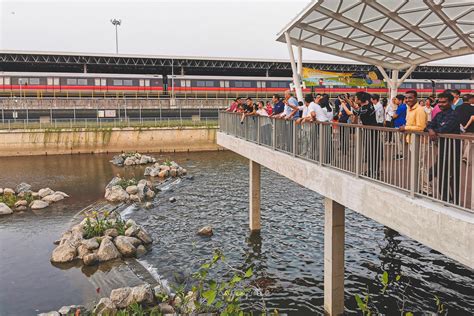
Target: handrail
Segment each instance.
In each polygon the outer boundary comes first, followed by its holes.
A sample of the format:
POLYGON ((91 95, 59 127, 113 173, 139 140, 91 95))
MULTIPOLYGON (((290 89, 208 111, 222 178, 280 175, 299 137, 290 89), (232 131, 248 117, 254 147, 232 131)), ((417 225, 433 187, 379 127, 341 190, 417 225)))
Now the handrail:
POLYGON ((379 183, 408 193, 413 197, 422 197, 466 211, 474 212, 474 135, 439 134, 436 142, 431 141, 427 132, 400 132, 398 129, 331 122, 320 122, 296 124, 295 120, 288 120, 259 116, 248 116, 241 122, 242 113, 219 112, 219 123, 220 131, 274 150, 286 153, 299 158, 311 161, 325 167, 330 167, 351 175, 379 183))

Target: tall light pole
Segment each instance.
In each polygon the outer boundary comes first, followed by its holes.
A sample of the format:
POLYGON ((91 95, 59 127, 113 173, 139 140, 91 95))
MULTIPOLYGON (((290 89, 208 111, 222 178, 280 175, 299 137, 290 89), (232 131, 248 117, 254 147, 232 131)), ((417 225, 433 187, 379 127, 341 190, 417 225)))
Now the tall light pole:
POLYGON ((116 18, 110 20, 110 22, 115 26, 116 40, 116 54, 118 54, 118 26, 122 25, 121 24, 121 20, 119 19, 114 19, 116 18))

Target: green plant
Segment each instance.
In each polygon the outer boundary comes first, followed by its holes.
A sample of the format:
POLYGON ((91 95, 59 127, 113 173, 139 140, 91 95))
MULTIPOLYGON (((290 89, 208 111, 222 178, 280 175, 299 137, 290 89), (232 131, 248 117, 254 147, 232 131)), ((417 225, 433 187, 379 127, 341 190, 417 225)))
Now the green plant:
POLYGON ((6 194, 8 195, 0 195, 0 203, 5 203, 8 207, 13 208, 15 204, 18 200, 18 199, 15 195, 11 194, 6 194))
POLYGON ((85 238, 90 239, 88 238, 98 237, 102 236, 107 229, 115 228, 119 235, 124 235, 127 228, 124 220, 119 215, 114 212, 114 218, 111 218, 111 214, 106 210, 101 216, 98 212, 94 211, 86 216, 86 219, 84 227, 84 232, 85 238))
POLYGON ((129 186, 137 185, 138 183, 138 182, 135 178, 127 179, 121 178, 117 183, 117 185, 121 186, 124 190, 125 189, 129 186))
POLYGON ((170 159, 166 159, 163 164, 166 166, 172 166, 173 161, 169 160, 170 159))

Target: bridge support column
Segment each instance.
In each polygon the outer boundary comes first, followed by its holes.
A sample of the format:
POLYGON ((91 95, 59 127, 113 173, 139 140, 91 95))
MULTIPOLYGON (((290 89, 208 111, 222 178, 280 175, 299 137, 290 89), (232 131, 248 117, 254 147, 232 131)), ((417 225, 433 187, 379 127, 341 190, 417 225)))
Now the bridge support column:
POLYGON ((249 225, 251 231, 256 231, 260 230, 261 226, 260 221, 260 201, 261 189, 260 187, 261 165, 251 160, 249 160, 249 206, 249 225))
POLYGON ((328 198, 325 198, 325 217, 324 240, 324 308, 326 313, 330 315, 342 315, 344 312, 344 245, 345 229, 344 225, 345 217, 345 211, 344 206, 328 198))

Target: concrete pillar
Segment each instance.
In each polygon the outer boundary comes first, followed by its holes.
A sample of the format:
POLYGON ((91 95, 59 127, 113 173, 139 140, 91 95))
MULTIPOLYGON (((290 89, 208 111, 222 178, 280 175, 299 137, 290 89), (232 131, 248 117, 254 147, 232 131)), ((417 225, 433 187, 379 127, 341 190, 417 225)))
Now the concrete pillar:
POLYGON ((325 198, 325 219, 324 242, 324 306, 325 312, 329 315, 342 315, 344 312, 344 240, 345 232, 344 225, 345 213, 344 206, 328 198, 325 198))
POLYGON ((249 160, 249 213, 249 225, 251 231, 256 231, 260 230, 261 226, 260 221, 260 197, 261 193, 260 182, 260 164, 257 163, 251 160, 249 160))

